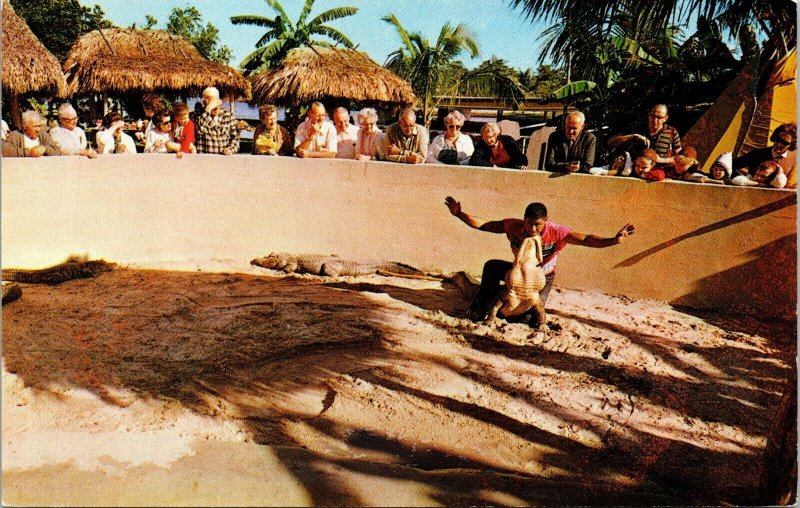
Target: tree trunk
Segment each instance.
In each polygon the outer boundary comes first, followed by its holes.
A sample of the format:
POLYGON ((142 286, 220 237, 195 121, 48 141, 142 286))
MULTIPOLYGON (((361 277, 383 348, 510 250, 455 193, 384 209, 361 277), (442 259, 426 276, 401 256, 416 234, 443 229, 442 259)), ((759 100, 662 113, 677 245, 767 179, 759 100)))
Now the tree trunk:
POLYGON ((792 370, 785 387, 783 396, 771 426, 764 455, 764 460, 759 488, 759 504, 770 505, 787 505, 796 503, 798 478, 797 459, 797 366, 793 359, 792 370))
POLYGON ((21 115, 20 100, 18 94, 12 94, 10 97, 10 102, 11 128, 14 130, 21 130, 22 127, 21 122, 21 115))

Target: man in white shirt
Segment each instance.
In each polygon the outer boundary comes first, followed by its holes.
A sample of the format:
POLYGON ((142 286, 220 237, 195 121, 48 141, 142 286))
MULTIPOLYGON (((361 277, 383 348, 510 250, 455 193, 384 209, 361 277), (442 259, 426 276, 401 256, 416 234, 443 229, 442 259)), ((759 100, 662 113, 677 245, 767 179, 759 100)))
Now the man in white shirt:
POLYGON ((302 158, 332 158, 336 157, 337 151, 337 145, 336 130, 332 123, 326 121, 326 111, 324 105, 318 102, 312 104, 307 113, 306 120, 298 126, 295 136, 294 148, 298 156, 302 158))
POLYGON ((11 131, 5 140, 3 140, 2 155, 5 157, 27 157, 54 156, 60 155, 60 147, 44 129, 44 122, 38 112, 32 110, 28 110, 22 113, 22 131, 11 131))
POLYGON ((63 103, 58 109, 59 125, 50 130, 50 134, 53 138, 60 146, 62 155, 78 155, 93 158, 97 158, 97 153, 94 149, 89 148, 85 132, 81 128, 77 126, 78 118, 76 110, 68 103, 63 103))
POLYGON ((333 114, 333 120, 336 131, 337 139, 337 151, 336 158, 351 159, 355 159, 355 149, 357 142, 359 128, 350 123, 350 113, 345 107, 338 107, 333 114))

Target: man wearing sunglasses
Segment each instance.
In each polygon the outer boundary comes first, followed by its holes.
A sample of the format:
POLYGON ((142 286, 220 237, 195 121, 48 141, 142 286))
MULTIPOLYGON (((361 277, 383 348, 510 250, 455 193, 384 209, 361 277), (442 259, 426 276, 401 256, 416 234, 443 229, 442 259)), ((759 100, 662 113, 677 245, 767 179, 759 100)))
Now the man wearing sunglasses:
POLYGON ((753 176, 763 162, 776 162, 780 168, 779 172, 783 173, 786 177, 786 183, 785 188, 797 189, 796 159, 797 125, 794 121, 779 126, 775 129, 769 139, 774 145, 752 150, 746 154, 734 159, 732 164, 734 176, 738 175, 753 176))
POLYGON ((55 142, 59 144, 61 148, 61 155, 74 155, 85 156, 89 158, 96 158, 98 154, 96 151, 88 147, 87 137, 83 129, 78 126, 78 116, 76 111, 70 103, 63 103, 58 109, 59 125, 50 129, 50 134, 55 142))
POLYGON ((645 150, 651 148, 656 152, 659 158, 657 164, 673 165, 674 161, 673 157, 681 152, 682 148, 680 136, 675 128, 666 124, 669 117, 666 104, 656 104, 648 113, 647 127, 638 133, 616 135, 609 139, 608 145, 613 148, 624 144, 628 147, 627 151, 635 157, 645 150))

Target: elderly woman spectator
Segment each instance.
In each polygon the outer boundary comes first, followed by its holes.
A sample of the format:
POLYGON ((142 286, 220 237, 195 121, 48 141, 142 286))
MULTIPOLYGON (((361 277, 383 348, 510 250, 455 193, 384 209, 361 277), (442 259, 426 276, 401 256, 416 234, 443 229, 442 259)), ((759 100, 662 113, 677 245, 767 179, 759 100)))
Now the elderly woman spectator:
POLYGON ((262 123, 256 127, 253 138, 252 154, 257 155, 275 155, 292 156, 294 152, 292 145, 292 140, 287 129, 278 124, 277 114, 278 112, 277 107, 273 105, 263 105, 259 107, 259 117, 262 123))
POLYGON ((489 122, 482 127, 481 132, 481 139, 477 144, 468 164, 475 166, 523 169, 527 169, 528 160, 516 142, 512 137, 506 135, 502 135, 498 124, 494 122, 489 122))
POLYGON ((769 138, 773 145, 763 148, 753 150, 742 156, 733 159, 733 174, 738 175, 744 175, 752 178, 755 172, 764 161, 771 161, 777 163, 781 168, 781 172, 786 178, 786 188, 797 189, 796 153, 797 137, 797 124, 793 122, 778 126, 769 138))
POLYGON ((471 138, 467 135, 462 133, 461 130, 466 119, 464 115, 459 111, 456 110, 449 113, 444 120, 445 128, 445 132, 434 139, 429 148, 427 154, 426 163, 435 163, 455 165, 456 164, 465 165, 469 164, 472 155, 474 151, 474 146, 471 138))
POLYGON ((43 128, 44 122, 38 112, 31 110, 27 110, 22 115, 22 131, 14 131, 9 133, 7 138, 3 143, 2 155, 6 157, 28 157, 53 156, 60 155, 60 147, 53 139, 43 128))
POLYGON ((378 116, 376 110, 372 108, 364 108, 359 112, 357 117, 360 127, 358 133, 356 142, 355 159, 363 161, 383 159, 384 138, 384 134, 377 126, 378 116))
POLYGON ((103 129, 97 132, 96 141, 99 153, 104 154, 136 153, 136 149, 135 142, 132 137, 122 131, 125 125, 120 113, 116 112, 110 112, 104 116, 102 124, 103 129))
POLYGON ((77 126, 78 122, 78 116, 76 111, 70 103, 62 103, 58 109, 58 115, 59 125, 50 129, 50 134, 55 142, 59 144, 62 155, 79 155, 95 159, 98 155, 96 151, 88 147, 88 143, 86 135, 83 129, 77 126))
POLYGON ((190 118, 189 108, 184 102, 175 102, 172 106, 173 118, 174 140, 180 144, 180 153, 196 153, 195 138, 195 124, 190 118))
POLYGON ((148 134, 145 141, 144 153, 167 153, 172 152, 176 153, 180 152, 181 145, 174 141, 172 120, 170 111, 162 109, 156 112, 152 118, 153 127, 148 134))

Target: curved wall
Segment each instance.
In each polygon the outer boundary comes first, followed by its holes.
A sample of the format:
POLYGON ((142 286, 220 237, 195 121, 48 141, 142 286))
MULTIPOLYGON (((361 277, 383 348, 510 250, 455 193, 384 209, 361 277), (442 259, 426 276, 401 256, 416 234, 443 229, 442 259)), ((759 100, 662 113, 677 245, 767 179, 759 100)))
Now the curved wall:
POLYGON ((722 187, 674 182, 649 183, 632 179, 427 165, 409 166, 388 163, 240 156, 215 156, 120 155, 92 160, 75 157, 2 159, 2 267, 43 267, 62 261, 68 254, 84 254, 121 263, 193 270, 205 260, 223 260, 247 270, 250 259, 275 251, 336 253, 346 257, 393 259, 431 270, 466 270, 479 276, 483 261, 491 257, 512 258, 506 237, 472 230, 450 215, 444 204, 445 195, 455 196, 467 212, 488 219, 520 216, 528 202, 543 201, 548 207, 551 220, 585 233, 613 236, 627 221, 636 224, 637 232, 627 244, 602 250, 570 246, 560 255, 556 285, 573 289, 591 289, 638 298, 651 298, 694 307, 739 310, 773 316, 796 316, 797 257, 796 238, 796 193, 791 191, 722 187))

